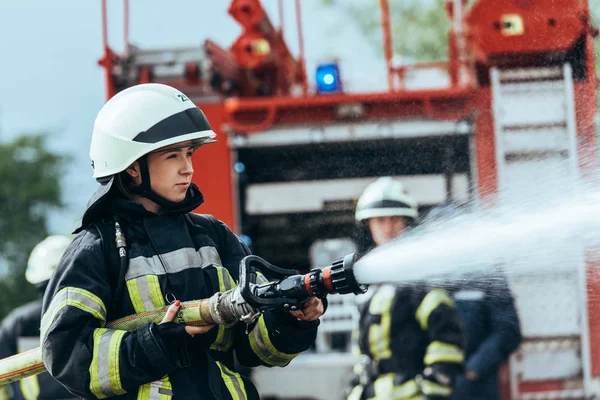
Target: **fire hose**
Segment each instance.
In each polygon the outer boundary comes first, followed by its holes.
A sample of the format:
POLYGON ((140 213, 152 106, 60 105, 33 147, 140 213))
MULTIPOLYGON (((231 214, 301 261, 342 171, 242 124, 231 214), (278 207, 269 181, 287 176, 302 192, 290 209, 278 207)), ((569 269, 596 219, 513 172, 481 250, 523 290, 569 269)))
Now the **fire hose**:
MULTIPOLYGON (((239 285, 227 291, 217 293, 206 299, 183 302, 173 322, 199 326, 218 324, 229 328, 240 322, 251 324, 265 311, 280 308, 291 310, 301 309, 306 301, 313 296, 323 298, 329 294, 358 294, 366 292, 366 287, 355 280, 353 267, 356 260, 356 254, 350 254, 322 269, 315 269, 303 276, 296 271, 277 267, 254 255, 246 256, 240 263, 239 272, 239 285), (268 279, 266 283, 257 284, 259 273, 268 279)), ((41 347, 0 360, 0 386, 46 371, 42 358, 41 347)), ((169 305, 155 310, 124 317, 106 324, 105 327, 117 330, 133 331, 147 323, 160 323, 168 310, 169 305)))

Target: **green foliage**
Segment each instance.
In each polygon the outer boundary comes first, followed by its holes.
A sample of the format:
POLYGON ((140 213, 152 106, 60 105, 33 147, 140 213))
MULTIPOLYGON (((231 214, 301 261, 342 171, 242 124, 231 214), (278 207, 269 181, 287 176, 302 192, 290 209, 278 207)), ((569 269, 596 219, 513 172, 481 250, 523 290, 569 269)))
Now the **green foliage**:
MULTIPOLYGON (((447 33, 450 28, 450 22, 446 14, 443 0, 422 1, 416 0, 389 0, 390 12, 390 21, 394 53, 416 61, 428 61, 439 60, 447 58, 447 33)), ((381 26, 381 18, 380 1, 372 0, 365 4, 358 4, 351 2, 335 2, 331 0, 322 0, 326 4, 344 8, 352 20, 357 22, 367 38, 383 52, 383 40, 381 26)))
MULTIPOLYGON (((445 11, 444 0, 389 0, 391 29, 394 53, 415 61, 427 61, 447 59, 447 36, 451 23, 445 11)), ((348 1, 322 0, 323 4, 337 7, 344 11, 359 25, 366 37, 380 49, 383 56, 383 42, 381 26, 381 13, 379 0, 370 0, 366 3, 359 4, 348 1)), ((592 26, 600 28, 600 0, 588 0, 591 17, 592 26)), ((596 74, 600 73, 600 36, 594 40, 595 51, 596 74)), ((476 1, 471 0, 467 3, 467 8, 476 1)))
POLYGON ((36 244, 48 235, 46 224, 48 211, 61 206, 60 195, 60 178, 66 158, 46 149, 45 135, 21 136, 10 143, 0 144, 0 256, 8 265, 8 274, 0 279, 0 320, 10 310, 35 297, 35 289, 24 280, 24 273, 29 253, 36 244))
MULTIPOLYGON (((451 24, 444 7, 444 0, 389 0, 391 29, 394 48, 394 53, 419 61, 441 60, 447 58, 447 33, 450 28, 451 24)), ((367 38, 383 52, 383 42, 381 26, 380 0, 371 0, 366 3, 358 4, 350 1, 322 0, 323 4, 337 7, 345 11, 360 27, 367 38)), ((600 27, 600 0, 589 0, 589 6, 593 26, 600 27)), ((597 70, 600 71, 600 37, 595 40, 597 70)), ((475 2, 470 0, 469 4, 475 2)))

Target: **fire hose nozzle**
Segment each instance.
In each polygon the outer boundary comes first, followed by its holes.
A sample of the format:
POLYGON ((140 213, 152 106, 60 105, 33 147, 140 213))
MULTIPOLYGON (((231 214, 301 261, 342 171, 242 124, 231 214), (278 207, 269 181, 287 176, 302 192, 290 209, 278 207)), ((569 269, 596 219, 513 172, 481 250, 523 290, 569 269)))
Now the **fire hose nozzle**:
POLYGON ((346 294, 352 293, 356 295, 365 293, 367 290, 367 286, 357 282, 354 273, 354 266, 357 260, 356 252, 345 256, 343 259, 336 261, 330 266, 323 269, 323 276, 325 281, 329 280, 332 284, 328 285, 334 289, 333 293, 346 294))
POLYGON ((352 253, 347 255, 343 258, 332 263, 332 265, 326 267, 321 270, 314 270, 305 276, 304 282, 307 289, 311 294, 320 297, 335 293, 344 294, 354 293, 355 294, 361 294, 366 292, 367 286, 357 282, 354 273, 354 265, 357 259, 356 253, 352 253))
POLYGON ((366 292, 367 287, 357 282, 354 275, 354 265, 357 258, 355 254, 350 254, 322 269, 315 269, 305 275, 301 275, 296 271, 283 269, 273 266, 257 256, 249 256, 243 259, 240 265, 240 283, 242 297, 251 307, 262 311, 280 306, 294 310, 299 309, 306 300, 312 296, 323 298, 328 294, 347 294, 351 293, 358 294, 366 292), (256 275, 259 272, 278 280, 263 284, 256 284, 256 275))
MULTIPOLYGON (((177 317, 174 322, 183 323, 199 326, 218 324, 231 327, 240 321, 249 324, 255 321, 262 312, 279 307, 295 310, 300 308, 305 301, 312 296, 324 297, 331 293, 347 294, 351 293, 360 294, 366 292, 366 286, 357 282, 354 275, 355 254, 351 254, 322 269, 316 269, 305 275, 300 275, 296 271, 275 267, 258 256, 247 256, 240 262, 240 284, 235 288, 222 293, 217 293, 209 298, 182 303, 177 317), (275 281, 257 283, 258 273, 275 281)), ((0 386, 45 371, 40 347, 29 352, 20 354, 0 361, 0 386)), ((109 322, 105 327, 120 330, 133 331, 139 327, 149 323, 160 323, 168 310, 168 305, 150 312, 124 317, 118 320, 109 322)))

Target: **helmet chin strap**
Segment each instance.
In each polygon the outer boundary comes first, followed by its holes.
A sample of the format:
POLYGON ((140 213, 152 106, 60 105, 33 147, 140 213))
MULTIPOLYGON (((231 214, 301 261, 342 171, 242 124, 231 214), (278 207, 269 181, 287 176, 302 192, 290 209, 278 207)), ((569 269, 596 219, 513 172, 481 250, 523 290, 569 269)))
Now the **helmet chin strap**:
POLYGON ((138 161, 140 167, 141 179, 141 184, 131 188, 134 193, 145 197, 159 205, 162 211, 173 211, 179 209, 183 203, 185 204, 189 196, 189 188, 186 194, 186 199, 181 202, 173 202, 159 195, 151 189, 151 183, 147 159, 147 155, 143 155, 138 161))

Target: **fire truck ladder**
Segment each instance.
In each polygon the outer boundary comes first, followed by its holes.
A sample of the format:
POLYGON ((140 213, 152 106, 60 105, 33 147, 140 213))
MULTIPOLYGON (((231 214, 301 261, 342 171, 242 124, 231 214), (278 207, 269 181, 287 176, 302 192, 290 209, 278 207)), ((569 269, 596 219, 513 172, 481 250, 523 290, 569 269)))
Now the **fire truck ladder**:
MULTIPOLYGON (((552 250, 548 257, 548 247, 536 249, 506 264, 509 280, 519 314, 524 341, 520 349, 511 357, 511 392, 514 400, 583 398, 589 385, 590 375, 584 250, 581 243, 565 243, 552 250), (545 273, 536 275, 523 271, 519 272, 519 265, 527 265, 545 273)), ((569 64, 555 67, 492 69, 491 74, 499 201, 544 201, 539 195, 551 197, 574 192, 579 178, 579 159, 577 149, 572 69, 569 64)))

